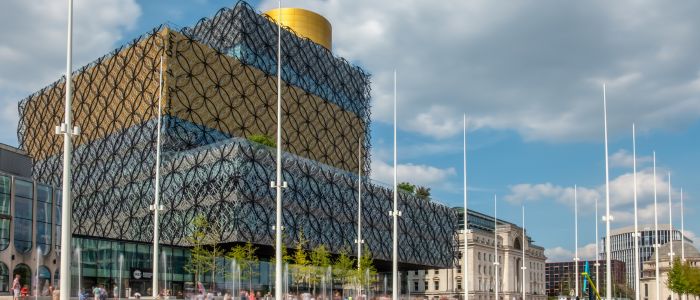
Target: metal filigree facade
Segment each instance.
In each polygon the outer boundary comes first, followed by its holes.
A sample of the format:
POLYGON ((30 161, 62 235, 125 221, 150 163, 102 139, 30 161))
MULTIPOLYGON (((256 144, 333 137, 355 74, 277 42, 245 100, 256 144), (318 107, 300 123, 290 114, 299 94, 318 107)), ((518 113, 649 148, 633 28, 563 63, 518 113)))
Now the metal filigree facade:
MULTIPOLYGON (((185 246, 192 218, 202 213, 223 228, 220 239, 224 243, 249 241, 261 245, 273 245, 274 191, 268 184, 274 177, 274 156, 269 148, 249 141, 245 138, 257 134, 274 135, 276 124, 276 25, 242 2, 232 8, 220 10, 214 17, 202 20, 192 27, 178 30, 162 26, 75 72, 74 123, 82 128, 82 135, 74 139, 75 151, 73 160, 74 234, 148 242, 152 240, 152 219, 149 209, 153 196, 160 63, 163 62, 162 182, 162 200, 165 210, 161 228, 163 243, 185 246)), ((283 32, 283 119, 284 178, 290 184, 284 193, 284 223, 289 244, 302 232, 311 245, 326 244, 334 252, 351 248, 356 237, 358 142, 362 141, 363 153, 369 153, 370 91, 368 74, 322 47, 287 30, 283 32)), ((452 263, 456 217, 449 208, 417 199, 409 195, 401 195, 400 259, 403 263, 424 266, 446 266, 452 263)), ((22 148, 34 158, 34 178, 44 182, 60 186, 62 140, 54 134, 54 126, 62 122, 64 81, 57 82, 20 101, 19 139, 22 148)), ((368 246, 378 260, 391 260, 391 190, 371 183, 364 183, 363 234, 368 246)), ((364 174, 369 174, 369 156, 361 157, 364 174)))

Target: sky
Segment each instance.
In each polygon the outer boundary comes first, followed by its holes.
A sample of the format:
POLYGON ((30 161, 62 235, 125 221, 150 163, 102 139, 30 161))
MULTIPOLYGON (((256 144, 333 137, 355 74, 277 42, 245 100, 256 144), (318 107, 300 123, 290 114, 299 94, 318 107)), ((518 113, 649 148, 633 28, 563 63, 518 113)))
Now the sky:
MULTIPOLYGON (((392 125, 393 69, 398 73, 398 179, 429 187, 435 200, 450 206, 462 206, 462 116, 467 113, 469 208, 492 215, 494 195, 498 199, 499 217, 520 225, 520 208, 525 205, 528 234, 545 249, 550 261, 570 260, 574 255, 574 188, 576 184, 579 213, 579 257, 588 259, 595 255, 595 202, 599 202, 599 219, 605 212, 605 162, 603 120, 603 82, 607 84, 611 213, 614 228, 633 224, 632 124, 636 124, 638 201, 640 224, 654 224, 653 186, 656 182, 660 223, 669 223, 669 180, 674 225, 680 227, 680 192, 684 193, 687 235, 699 243, 700 224, 691 217, 700 211, 698 176, 700 139, 700 41, 698 37, 700 1, 682 0, 670 5, 662 1, 565 1, 547 0, 511 2, 486 0, 459 1, 283 0, 283 6, 306 8, 323 14, 333 25, 333 52, 372 74, 372 179, 387 183, 392 181, 392 125), (652 152, 656 151, 656 181, 652 173, 652 152)), ((0 90, 0 142, 17 146, 17 101, 58 79, 65 72, 67 1, 43 0, 30 1, 3 0, 0 16, 0 90)), ((80 67, 164 22, 184 27, 236 3, 232 0, 95 0, 74 2, 74 69, 80 67)), ((248 2, 261 11, 278 6, 276 1, 265 0, 248 2)), ((604 223, 600 222, 600 236, 604 235, 604 223)))

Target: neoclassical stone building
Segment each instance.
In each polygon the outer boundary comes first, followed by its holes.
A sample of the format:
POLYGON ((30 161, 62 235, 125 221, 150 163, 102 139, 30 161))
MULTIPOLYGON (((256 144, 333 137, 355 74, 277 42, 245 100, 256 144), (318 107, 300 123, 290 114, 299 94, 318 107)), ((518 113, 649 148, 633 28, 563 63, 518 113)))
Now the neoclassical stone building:
MULTIPOLYGON (((514 224, 498 219, 497 235, 499 270, 499 300, 522 299, 522 255, 525 250, 525 288, 527 299, 546 299, 545 286, 545 261, 544 248, 532 243, 531 237, 523 235, 522 228, 514 224)), ((495 277, 494 226, 493 217, 470 210, 468 214, 469 231, 467 235, 468 241, 467 249, 469 278, 468 283, 470 299, 477 300, 495 300, 495 277)), ((446 269, 434 269, 407 271, 405 285, 402 289, 403 294, 410 294, 411 299, 463 299, 464 287, 464 275, 462 271, 462 254, 464 253, 463 224, 459 224, 461 229, 456 237, 459 247, 453 268, 446 269)))

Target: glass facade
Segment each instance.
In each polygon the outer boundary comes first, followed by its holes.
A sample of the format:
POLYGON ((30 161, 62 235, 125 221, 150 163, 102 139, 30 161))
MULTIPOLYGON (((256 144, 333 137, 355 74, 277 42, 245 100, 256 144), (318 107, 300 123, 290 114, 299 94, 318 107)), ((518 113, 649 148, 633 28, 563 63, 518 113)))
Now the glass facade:
POLYGON ((61 222, 62 214, 61 210, 62 198, 62 191, 56 188, 55 193, 55 197, 54 197, 56 205, 55 206, 55 243, 57 251, 60 250, 61 240, 61 222))
MULTIPOLYGON (((628 285, 634 287, 635 266, 634 245, 634 228, 624 228, 619 231, 619 233, 611 235, 611 258, 625 262, 626 266, 626 277, 628 285)), ((639 266, 641 278, 645 277, 641 271, 643 262, 653 258, 656 241, 656 232, 650 224, 645 226, 640 226, 639 235, 639 261, 636 262, 639 266)), ((680 231, 676 229, 669 230, 669 224, 660 224, 658 232, 658 244, 663 245, 669 242, 673 235, 673 240, 679 241, 683 238, 690 242, 687 238, 683 237, 680 231)), ((601 256, 605 255, 605 236, 601 240, 601 256)))
POLYGON ((10 213, 10 208, 11 178, 8 176, 0 175, 0 251, 5 249, 9 246, 10 240, 10 222, 11 218, 10 213))
POLYGON ((15 191, 14 216, 14 241, 15 249, 20 253, 27 253, 32 249, 33 213, 33 197, 34 191, 32 182, 23 180, 15 179, 15 191))
POLYGON ((4 263, 0 262, 0 292, 8 292, 9 290, 10 276, 8 267, 4 263))
POLYGON ((36 208, 37 212, 36 217, 36 240, 37 248, 43 255, 47 255, 51 250, 52 234, 51 230, 52 214, 52 188, 44 185, 37 185, 37 191, 36 208))

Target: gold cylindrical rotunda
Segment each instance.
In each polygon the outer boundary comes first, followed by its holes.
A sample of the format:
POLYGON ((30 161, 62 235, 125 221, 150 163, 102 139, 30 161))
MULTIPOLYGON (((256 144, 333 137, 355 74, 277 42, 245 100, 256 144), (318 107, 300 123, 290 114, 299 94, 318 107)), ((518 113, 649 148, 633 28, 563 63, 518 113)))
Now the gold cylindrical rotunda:
POLYGON ((281 24, 290 28, 296 32, 299 36, 308 38, 314 42, 324 47, 329 50, 332 50, 332 27, 329 21, 324 17, 314 12, 300 8, 283 8, 279 9, 273 9, 263 13, 279 23, 280 14, 282 19, 281 24))

